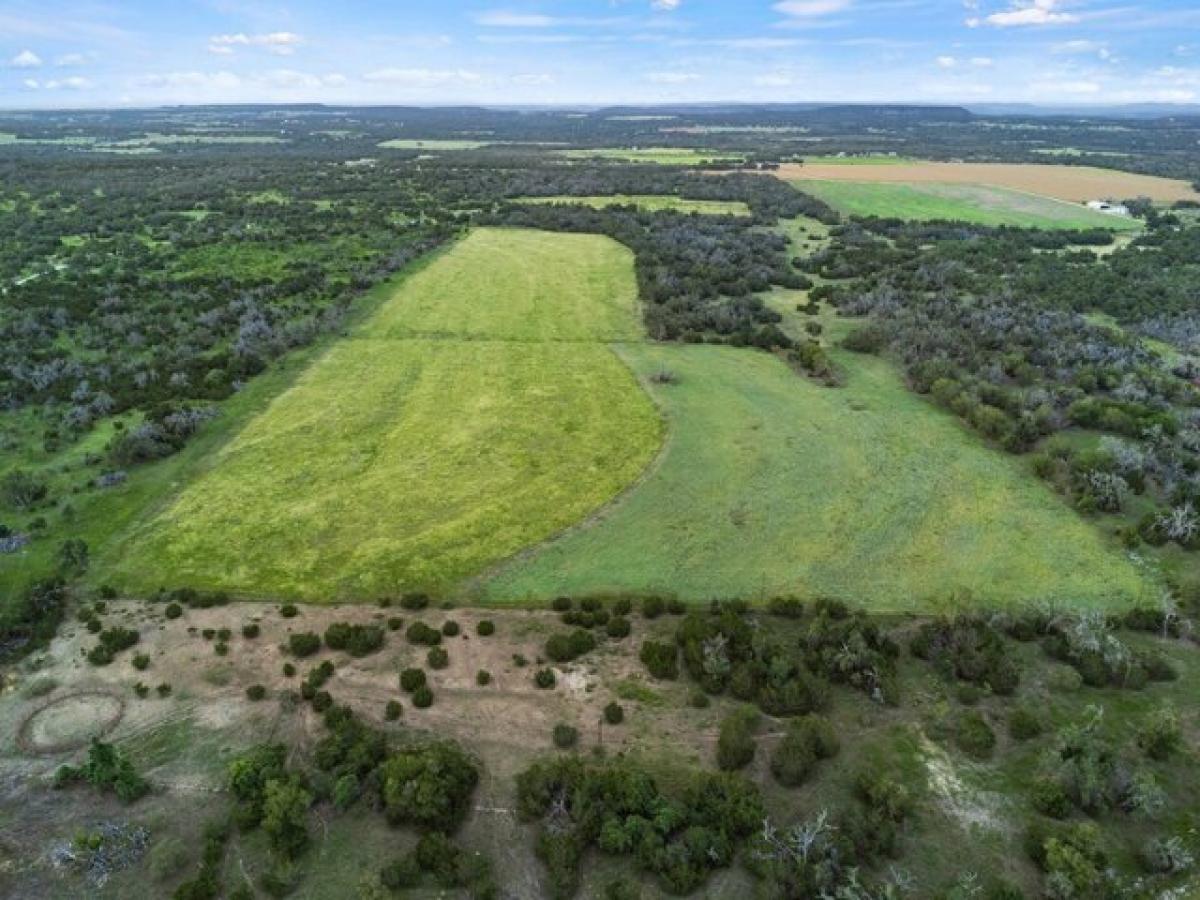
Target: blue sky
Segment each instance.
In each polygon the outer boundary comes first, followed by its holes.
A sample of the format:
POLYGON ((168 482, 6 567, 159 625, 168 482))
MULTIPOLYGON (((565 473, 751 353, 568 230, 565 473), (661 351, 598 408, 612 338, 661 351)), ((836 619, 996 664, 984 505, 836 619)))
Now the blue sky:
POLYGON ((454 103, 607 103, 703 100, 779 101, 806 100, 1087 103, 1200 102, 1200 8, 1194 0, 496 0, 133 0, 0 0, 0 107, 77 107, 209 102, 454 103))

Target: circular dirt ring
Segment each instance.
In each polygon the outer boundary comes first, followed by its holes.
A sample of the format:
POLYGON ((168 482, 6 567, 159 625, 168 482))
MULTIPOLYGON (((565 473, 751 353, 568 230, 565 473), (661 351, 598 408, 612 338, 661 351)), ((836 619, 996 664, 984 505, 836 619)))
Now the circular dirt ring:
POLYGON ((91 691, 71 694, 52 700, 30 713, 21 724, 17 736, 17 747, 28 755, 52 755, 70 752, 85 746, 93 739, 105 736, 118 725, 124 715, 125 701, 120 697, 103 691, 91 691))

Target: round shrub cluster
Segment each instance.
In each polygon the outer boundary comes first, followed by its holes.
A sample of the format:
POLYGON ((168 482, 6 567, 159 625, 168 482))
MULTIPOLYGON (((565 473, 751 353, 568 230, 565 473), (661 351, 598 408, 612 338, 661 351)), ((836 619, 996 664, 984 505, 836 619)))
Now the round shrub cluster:
POLYGON ((427 663, 430 668, 437 670, 443 669, 447 667, 449 663, 449 653, 442 647, 438 646, 430 649, 427 654, 427 663))
POLYGON ((412 692, 412 702, 415 708, 424 709, 429 707, 433 704, 434 696, 432 691, 428 685, 423 684, 412 692))
POLYGON ((485 637, 490 636, 494 634, 496 629, 494 622, 490 620, 481 620, 476 627, 477 635, 485 637))
POLYGON ((575 727, 561 723, 554 726, 552 737, 555 746, 561 749, 568 749, 577 745, 579 737, 578 731, 575 727))
POLYGON ((554 687, 556 683, 556 678, 552 669, 547 668, 543 668, 536 671, 534 677, 534 684, 540 689, 550 689, 554 687))
POLYGON ((406 668, 400 674, 400 685, 403 691, 411 693, 427 684, 427 678, 424 670, 417 668, 406 668))
POLYGON ((624 710, 621 705, 614 701, 606 705, 604 712, 604 717, 606 722, 613 725, 620 724, 624 719, 624 710))

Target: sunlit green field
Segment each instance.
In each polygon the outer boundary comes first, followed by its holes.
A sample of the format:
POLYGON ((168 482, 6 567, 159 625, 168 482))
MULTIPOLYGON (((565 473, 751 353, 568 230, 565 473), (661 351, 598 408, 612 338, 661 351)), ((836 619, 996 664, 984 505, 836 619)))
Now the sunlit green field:
POLYGON ((558 196, 518 198, 517 202, 536 204, 565 204, 582 205, 597 209, 619 206, 635 206, 642 210, 651 212, 672 211, 688 214, 749 216, 752 212, 746 203, 739 201, 730 201, 690 199, 666 195, 612 195, 608 196, 558 196))
POLYGON ((470 150, 488 146, 488 142, 472 140, 443 140, 435 139, 431 140, 405 139, 394 139, 382 142, 378 146, 385 149, 430 150, 470 150))
POLYGON ((652 163, 667 165, 698 165, 702 163, 717 160, 740 160, 744 158, 741 153, 698 148, 643 147, 645 148, 594 148, 557 151, 562 155, 572 159, 604 159, 629 162, 652 163))
POLYGON ((164 583, 317 601, 382 596, 403 589, 443 589, 573 523, 614 496, 640 474, 660 446, 662 425, 655 407, 606 342, 641 339, 631 253, 605 237, 481 229, 397 287, 393 296, 349 336, 335 344, 203 466, 165 506, 146 518, 102 562, 103 576, 118 585, 148 590, 164 583))
POLYGON ((841 212, 856 216, 873 216, 922 221, 951 220, 989 226, 1007 226, 1055 229, 1105 228, 1116 231, 1134 231, 1142 227, 1136 220, 1095 212, 1082 205, 998 187, 958 184, 903 184, 816 180, 799 180, 793 182, 798 189, 821 199, 841 212))
POLYGON ((695 601, 713 597, 765 598, 780 592, 835 595, 883 611, 941 607, 954 593, 1004 605, 1043 598, 1076 605, 1120 605, 1149 588, 1119 550, 1025 470, 1021 461, 984 446, 953 419, 908 390, 887 361, 835 351, 847 375, 845 387, 830 389, 796 375, 773 355, 718 347, 630 345, 621 350, 666 411, 671 431, 664 457, 647 479, 596 522, 503 569, 484 589, 489 601, 504 603, 561 592, 660 591, 695 601), (659 372, 672 372, 677 384, 650 383, 659 372))

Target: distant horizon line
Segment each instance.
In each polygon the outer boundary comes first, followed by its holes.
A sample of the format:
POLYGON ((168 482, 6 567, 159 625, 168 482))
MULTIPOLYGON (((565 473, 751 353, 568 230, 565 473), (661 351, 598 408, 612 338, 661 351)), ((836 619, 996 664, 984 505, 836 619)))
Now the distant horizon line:
POLYGON ((983 109, 999 107, 1016 107, 1040 110, 1106 110, 1131 109, 1200 110, 1200 102, 1148 101, 1126 101, 1118 102, 1088 101, 1041 103, 1023 100, 951 101, 938 102, 911 100, 715 100, 578 102, 500 103, 461 101, 397 102, 337 102, 299 101, 184 102, 46 106, 0 106, 0 115, 11 113, 53 113, 127 111, 147 111, 190 108, 263 109, 311 108, 340 109, 479 109, 505 111, 552 110, 591 112, 622 108, 651 110, 698 109, 717 107, 748 107, 765 108, 809 107, 816 109, 849 106, 918 109, 983 109))

